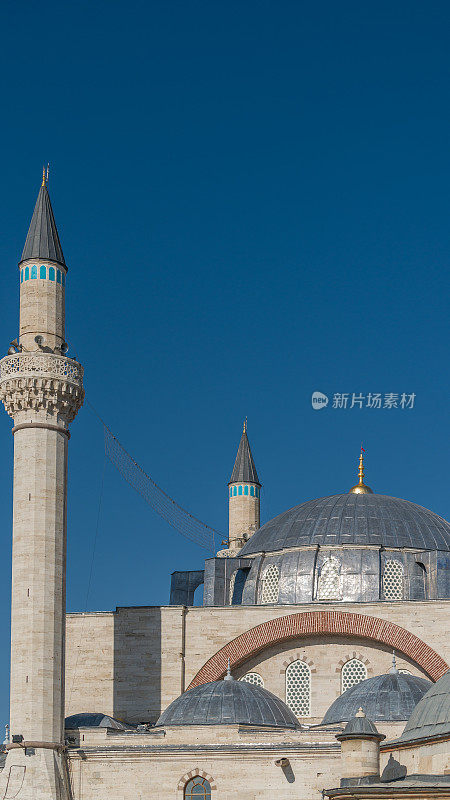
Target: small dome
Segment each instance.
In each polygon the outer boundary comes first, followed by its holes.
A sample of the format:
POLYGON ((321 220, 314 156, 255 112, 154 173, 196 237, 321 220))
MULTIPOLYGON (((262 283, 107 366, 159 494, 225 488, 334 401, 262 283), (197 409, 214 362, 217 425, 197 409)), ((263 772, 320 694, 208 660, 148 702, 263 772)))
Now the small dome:
POLYGON ((110 728, 118 730, 126 730, 126 726, 119 721, 109 716, 102 713, 91 713, 88 712, 72 715, 65 719, 65 730, 71 730, 83 727, 93 727, 110 728))
POLYGON ((340 741, 344 741, 347 739, 358 739, 365 738, 382 740, 386 737, 379 733, 375 725, 365 714, 361 707, 356 714, 347 724, 341 734, 337 735, 336 738, 340 741))
POLYGON ((369 719, 376 721, 400 721, 408 719, 416 706, 433 684, 429 680, 409 674, 397 673, 390 673, 377 676, 363 681, 348 689, 334 701, 324 716, 322 724, 333 724, 351 720, 361 707, 369 719))
POLYGON ((192 688, 173 701, 158 719, 156 726, 215 725, 237 724, 286 728, 298 728, 298 720, 281 699, 259 686, 231 679, 211 682, 192 688))
POLYGON ((382 545, 389 548, 450 551, 450 523, 431 511, 409 501, 379 494, 361 494, 348 493, 340 495, 333 495, 305 502, 286 511, 266 523, 252 535, 240 552, 240 557, 261 552, 268 553, 314 545, 382 545))
POLYGON ((415 707, 407 723, 399 741, 406 741, 446 735, 450 735, 450 671, 447 671, 436 683, 432 685, 415 707))

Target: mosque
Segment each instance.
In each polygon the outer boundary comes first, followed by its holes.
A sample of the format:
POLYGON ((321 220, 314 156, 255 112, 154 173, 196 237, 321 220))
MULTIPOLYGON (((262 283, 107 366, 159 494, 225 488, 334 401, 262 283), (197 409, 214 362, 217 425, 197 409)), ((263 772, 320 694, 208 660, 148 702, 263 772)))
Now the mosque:
POLYGON ((229 534, 227 545, 195 572, 179 569, 172 574, 169 606, 118 607, 111 612, 65 613, 67 480, 69 427, 84 401, 82 365, 68 355, 65 333, 65 297, 68 269, 61 246, 44 174, 19 266, 20 306, 19 334, 0 363, 0 398, 13 421, 14 457, 10 735, 0 779, 0 798, 22 800, 212 800, 318 800, 319 793, 334 800, 450 797, 450 640, 448 634, 450 602, 450 523, 414 502, 378 494, 367 485, 361 453, 357 484, 336 495, 305 500, 260 526, 261 487, 245 424, 228 486, 229 534), (194 592, 203 584, 203 606, 194 606, 194 592))

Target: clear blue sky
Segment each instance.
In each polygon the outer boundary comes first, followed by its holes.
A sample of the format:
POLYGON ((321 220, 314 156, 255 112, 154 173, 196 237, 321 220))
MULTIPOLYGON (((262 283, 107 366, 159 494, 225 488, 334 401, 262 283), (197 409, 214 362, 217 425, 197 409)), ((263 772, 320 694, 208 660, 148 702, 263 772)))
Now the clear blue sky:
MULTIPOLYGON (((354 482, 361 439, 367 451, 367 481, 376 491, 410 499, 450 518, 448 475, 448 303, 450 248, 450 203, 449 4, 444 2, 213 2, 3 2, 1 11, 2 171, 0 259, 2 264, 2 353, 18 331, 18 263, 39 186, 42 162, 50 160, 50 192, 69 271, 67 286, 67 338, 85 367, 87 396, 134 457, 180 504, 225 533, 227 526, 227 489, 244 415, 261 480, 263 521, 308 498, 347 490, 354 482), (416 393, 415 409, 311 409, 312 391, 416 393)), ((108 465, 88 609, 168 603, 171 570, 202 568, 204 552, 169 529, 108 465)), ((84 610, 103 467, 102 429, 87 406, 71 427, 69 494, 68 610, 84 610)), ((4 412, 0 417, 2 535, 0 649, 0 721, 7 719, 8 691, 12 449, 11 422, 4 412)))

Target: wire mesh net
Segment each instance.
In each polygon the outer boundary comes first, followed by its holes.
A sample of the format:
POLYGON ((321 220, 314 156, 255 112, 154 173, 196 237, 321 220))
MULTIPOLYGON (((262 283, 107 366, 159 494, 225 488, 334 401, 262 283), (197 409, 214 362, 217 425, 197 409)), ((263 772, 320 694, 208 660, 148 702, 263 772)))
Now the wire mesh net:
POLYGON ((106 455, 122 476, 145 500, 155 512, 159 514, 165 521, 186 538, 212 553, 216 553, 216 542, 220 543, 224 537, 221 533, 196 518, 180 506, 162 489, 155 482, 134 460, 108 428, 104 425, 105 447, 106 455))

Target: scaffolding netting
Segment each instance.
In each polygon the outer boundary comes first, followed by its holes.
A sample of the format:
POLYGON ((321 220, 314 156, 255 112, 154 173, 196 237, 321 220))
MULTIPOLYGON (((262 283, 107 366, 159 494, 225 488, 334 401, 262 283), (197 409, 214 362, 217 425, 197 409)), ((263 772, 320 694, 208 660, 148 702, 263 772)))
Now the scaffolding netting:
POLYGON ((141 495, 154 511, 183 536, 201 547, 215 554, 217 545, 224 539, 223 534, 202 522, 180 506, 148 475, 144 471, 130 455, 103 422, 105 439, 105 451, 108 458, 127 482, 141 495))

